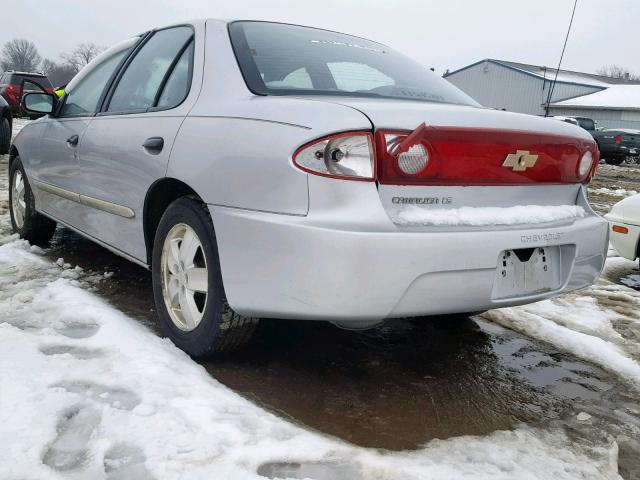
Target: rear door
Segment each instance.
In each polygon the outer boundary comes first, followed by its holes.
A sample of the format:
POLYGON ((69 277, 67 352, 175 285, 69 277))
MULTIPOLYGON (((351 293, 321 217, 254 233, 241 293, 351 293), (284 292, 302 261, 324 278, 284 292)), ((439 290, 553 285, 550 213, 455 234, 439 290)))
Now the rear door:
POLYGON ((82 194, 85 199, 84 221, 86 232, 140 261, 146 261, 143 221, 145 195, 153 183, 165 175, 173 142, 183 120, 190 109, 197 95, 193 77, 195 53, 200 41, 193 26, 177 26, 154 32, 139 46, 114 82, 100 112, 89 126, 85 135, 80 169, 82 194))

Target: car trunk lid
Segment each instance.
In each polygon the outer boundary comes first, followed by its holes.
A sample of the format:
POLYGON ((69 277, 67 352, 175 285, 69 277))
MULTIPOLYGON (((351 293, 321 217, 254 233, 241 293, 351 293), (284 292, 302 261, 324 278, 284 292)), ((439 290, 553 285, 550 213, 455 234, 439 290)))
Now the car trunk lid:
POLYGON ((577 204, 582 183, 588 183, 598 162, 597 146, 589 133, 576 126, 538 117, 473 107, 422 102, 348 98, 339 97, 328 100, 357 109, 370 119, 375 135, 378 189, 381 201, 390 218, 400 227, 464 228, 501 225, 507 227, 523 224, 553 224, 570 221, 585 212, 577 204), (414 143, 424 144, 428 153, 428 164, 418 173, 407 174, 398 169, 398 158, 389 147, 395 135, 405 138, 412 135, 414 143), (587 151, 593 156, 593 165, 585 176, 579 174, 580 161, 587 151), (450 211, 450 219, 430 215, 444 210, 450 211), (420 211, 428 213, 420 222, 420 211), (418 215, 403 215, 407 211, 418 215), (531 207, 518 210, 513 207, 531 207))

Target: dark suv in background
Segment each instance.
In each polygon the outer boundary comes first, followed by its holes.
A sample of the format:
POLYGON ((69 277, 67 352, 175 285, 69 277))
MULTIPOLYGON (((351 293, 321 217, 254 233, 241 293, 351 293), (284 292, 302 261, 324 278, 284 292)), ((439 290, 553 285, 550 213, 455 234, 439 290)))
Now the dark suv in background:
POLYGON ((14 115, 21 115, 27 113, 22 111, 21 100, 24 94, 33 92, 42 93, 40 92, 53 93, 53 88, 47 76, 41 73, 33 73, 23 72, 7 71, 0 75, 0 94, 6 101, 9 105, 14 115))

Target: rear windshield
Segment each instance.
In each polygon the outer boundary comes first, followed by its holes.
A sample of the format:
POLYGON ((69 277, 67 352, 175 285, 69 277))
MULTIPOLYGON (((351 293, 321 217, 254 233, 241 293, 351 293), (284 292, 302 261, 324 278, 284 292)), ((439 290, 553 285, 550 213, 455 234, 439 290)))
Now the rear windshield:
POLYGON ((475 101, 429 69, 383 45, 356 37, 313 28, 265 22, 233 22, 229 27, 232 44, 246 83, 253 93, 265 95, 299 95, 303 94, 340 95, 417 100, 421 101, 460 104, 478 106, 475 101))

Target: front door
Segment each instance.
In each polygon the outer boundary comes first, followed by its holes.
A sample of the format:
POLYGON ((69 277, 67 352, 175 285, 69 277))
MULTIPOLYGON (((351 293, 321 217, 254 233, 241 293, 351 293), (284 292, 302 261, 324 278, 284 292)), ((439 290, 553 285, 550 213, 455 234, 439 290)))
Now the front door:
POLYGON ((81 218, 82 210, 78 195, 78 184, 80 180, 80 170, 79 161, 83 148, 85 132, 92 121, 99 106, 99 102, 110 78, 125 55, 129 48, 124 48, 117 51, 85 73, 81 79, 72 87, 62 101, 63 103, 56 115, 42 121, 46 123, 36 154, 29 166, 33 174, 34 191, 36 195, 39 209, 61 221, 82 230, 81 218))
POLYGON ((177 133, 197 94, 190 90, 194 55, 194 32, 191 27, 181 26, 157 31, 147 39, 116 80, 102 110, 90 124, 85 135, 80 165, 81 194, 85 200, 84 222, 88 233, 138 260, 146 261, 143 218, 144 203, 147 192, 155 181, 165 176, 170 153, 177 133))

